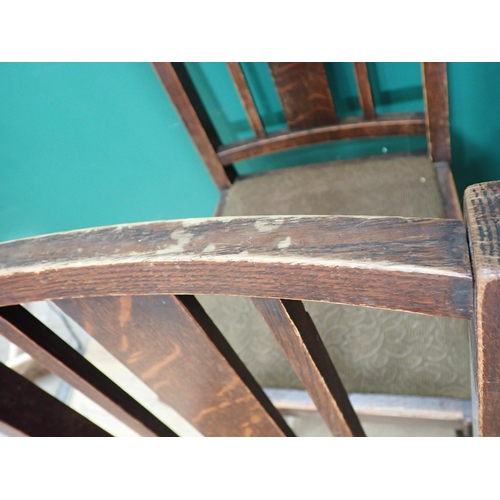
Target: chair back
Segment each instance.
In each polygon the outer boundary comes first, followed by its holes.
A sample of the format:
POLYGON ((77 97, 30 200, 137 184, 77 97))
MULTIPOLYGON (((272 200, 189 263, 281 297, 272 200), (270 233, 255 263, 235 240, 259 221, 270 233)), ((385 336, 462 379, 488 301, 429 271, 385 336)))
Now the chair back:
POLYGON ((236 173, 232 163, 239 161, 303 146, 339 140, 396 136, 427 136, 428 153, 434 162, 450 162, 450 147, 448 99, 446 63, 422 63, 423 89, 425 113, 387 113, 377 114, 372 95, 367 63, 353 63, 362 115, 338 118, 323 63, 267 63, 280 99, 288 127, 278 132, 267 133, 263 124, 240 63, 226 63, 254 134, 252 138, 227 144, 222 143, 183 63, 152 63, 193 140, 215 183, 221 191, 227 189, 235 179, 236 173))

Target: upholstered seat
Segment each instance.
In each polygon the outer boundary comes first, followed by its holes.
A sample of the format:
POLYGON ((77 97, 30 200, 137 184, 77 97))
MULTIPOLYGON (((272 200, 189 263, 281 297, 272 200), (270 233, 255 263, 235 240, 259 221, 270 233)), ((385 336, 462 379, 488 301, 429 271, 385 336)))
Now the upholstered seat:
MULTIPOLYGON (((384 393, 465 398, 470 398, 468 321, 352 306, 309 302, 304 304, 312 317, 348 392, 384 393)), ((424 218, 445 218, 445 212, 432 161, 423 155, 393 158, 383 157, 277 170, 239 179, 230 187, 218 215, 229 216, 258 215, 349 215, 398 216, 424 218)), ((239 297, 200 296, 200 302, 262 386, 282 388, 302 388, 301 384, 250 299, 239 297)))

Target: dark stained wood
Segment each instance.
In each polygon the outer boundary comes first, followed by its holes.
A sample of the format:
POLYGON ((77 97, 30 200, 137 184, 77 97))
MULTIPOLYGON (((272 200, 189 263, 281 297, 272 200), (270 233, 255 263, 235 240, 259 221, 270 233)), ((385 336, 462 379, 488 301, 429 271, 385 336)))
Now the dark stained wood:
POLYGON ((38 362, 48 370, 58 376, 83 393, 140 434, 146 436, 176 436, 170 429, 107 377, 21 306, 9 306, 0 308, 0 334, 29 354, 38 362))
POLYGON ((471 343, 473 384, 473 412, 475 433, 484 436, 500 436, 500 287, 500 182, 491 182, 471 186, 465 191, 464 206, 475 286, 474 291, 474 314, 471 343))
POLYGON ((472 284, 465 232, 461 222, 443 219, 408 219, 397 217, 337 217, 333 216, 301 217, 283 217, 215 218, 134 224, 68 232, 0 244, 0 306, 40 300, 109 295, 204 294, 240 295, 254 297, 323 301, 392 309, 442 316, 470 319, 472 312, 472 284))
POLYGON ((448 96, 448 88, 446 68, 446 63, 439 62, 437 63, 422 63, 422 67, 424 90, 424 98, 426 113, 426 126, 429 150, 430 155, 434 162, 450 162, 451 156, 449 121, 448 96))
POLYGON ((110 435, 93 423, 12 370, 0 362, 0 421, 6 425, 2 428, 10 427, 27 436, 54 437, 69 437, 73 436, 90 437, 105 437, 110 435))
POLYGON ((375 120, 367 121, 362 117, 354 117, 343 120, 340 124, 298 131, 283 131, 270 134, 265 138, 259 139, 251 139, 235 142, 219 148, 217 154, 221 163, 225 165, 238 161, 310 144, 314 144, 336 140, 344 140, 348 139, 406 135, 425 135, 425 121, 423 113, 400 113, 379 115, 375 120))
POLYGON ((267 324, 304 386, 308 391, 320 413, 334 436, 364 436, 364 432, 357 416, 353 409, 343 385, 312 320, 301 302, 296 301, 254 298, 253 302, 267 324))
POLYGON ((276 436, 293 435, 278 411, 274 408, 264 393, 193 297, 151 296, 147 297, 106 297, 58 301, 58 305, 111 353, 148 385, 165 402, 177 411, 202 433, 208 436, 276 436))
POLYGON ((447 218, 461 220, 463 219, 460 203, 452 173, 448 162, 436 162, 434 165, 444 205, 446 216, 447 218))
POLYGON ((270 62, 269 66, 283 109, 290 130, 304 130, 310 128, 332 125, 338 122, 323 63, 285 62, 270 62))
POLYGON ((188 131, 212 178, 219 189, 222 190, 227 189, 231 184, 231 180, 217 156, 213 145, 195 110, 192 105, 188 96, 172 64, 167 62, 155 62, 153 65, 163 85, 167 91, 176 109, 188 131))
POLYGON ((354 67, 357 85, 360 104, 365 120, 373 120, 375 117, 375 112, 371 90, 366 62, 354 62, 354 67))
POLYGON ((261 138, 266 136, 266 133, 262 123, 257 109, 246 80, 240 65, 238 62, 228 62, 227 65, 241 100, 242 104, 251 126, 257 137, 261 138))

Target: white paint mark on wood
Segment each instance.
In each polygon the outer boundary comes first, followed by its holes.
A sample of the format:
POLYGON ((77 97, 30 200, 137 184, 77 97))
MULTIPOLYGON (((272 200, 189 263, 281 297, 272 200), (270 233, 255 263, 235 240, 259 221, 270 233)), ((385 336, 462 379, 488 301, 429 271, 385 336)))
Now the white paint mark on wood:
POLYGON ((255 227, 258 231, 263 232, 269 232, 273 230, 278 226, 282 224, 283 224, 284 220, 282 219, 272 219, 263 218, 259 220, 257 220, 254 224, 255 227))
POLYGON ((159 255, 177 253, 181 253, 184 251, 184 247, 190 243, 194 236, 193 234, 188 232, 183 229, 176 229, 169 235, 173 239, 179 243, 170 245, 163 249, 158 250, 156 253, 159 255))
POLYGON ((287 238, 283 240, 278 243, 278 248, 282 249, 287 248, 291 245, 291 238, 289 235, 287 238))
POLYGON ((216 247, 216 245, 214 244, 208 244, 203 250, 203 252, 211 252, 215 251, 216 247))

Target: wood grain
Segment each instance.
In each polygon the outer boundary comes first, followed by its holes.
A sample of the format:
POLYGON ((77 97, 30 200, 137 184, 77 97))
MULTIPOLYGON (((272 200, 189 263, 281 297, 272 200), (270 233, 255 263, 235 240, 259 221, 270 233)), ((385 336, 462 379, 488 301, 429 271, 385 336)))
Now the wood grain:
POLYGON ((302 130, 336 124, 337 120, 335 110, 328 83, 323 63, 285 62, 273 62, 268 63, 283 109, 290 130, 302 130))
POLYGON ((444 205, 446 217, 452 219, 463 220, 463 216, 453 176, 448 162, 436 162, 434 165, 438 182, 444 205))
POLYGON ((345 119, 336 125, 314 128, 308 130, 292 131, 285 130, 270 134, 266 138, 258 139, 247 139, 222 146, 217 149, 217 155, 221 163, 225 165, 238 161, 306 145, 338 140, 406 135, 425 135, 426 131, 424 115, 420 113, 399 113, 379 115, 375 120, 367 121, 362 117, 353 117, 345 119))
POLYGON ((258 138, 266 137, 266 133, 261 120, 257 109, 249 88, 245 77, 241 68, 240 63, 236 62, 228 62, 227 65, 232 78, 234 82, 241 101, 246 114, 252 129, 258 138))
POLYGON ((284 300, 254 298, 253 301, 304 386, 308 391, 325 422, 334 436, 364 436, 364 432, 357 416, 352 407, 347 394, 338 374, 312 320, 301 302, 284 300))
POLYGON ((437 63, 422 63, 424 98, 426 113, 426 127, 428 142, 430 156, 434 162, 450 162, 451 158, 450 136, 449 125, 448 90, 446 63, 439 62, 437 63))
POLYGON ((490 182, 467 187, 464 198, 465 218, 467 227, 475 285, 474 290, 474 316, 471 342, 473 385, 473 412, 475 433, 484 436, 500 436, 500 278, 500 182, 490 182))
POLYGON ((293 435, 281 416, 227 343, 223 337, 193 297, 155 296, 137 297, 109 297, 67 300, 57 302, 58 306, 69 315, 102 345, 150 387, 163 401, 171 406, 203 434, 209 436, 276 436, 293 435))
MULTIPOLYGON (((188 131, 214 182, 221 191, 228 188, 232 182, 217 156, 214 146, 204 126, 200 120, 172 64, 167 62, 154 62, 153 66, 170 97, 177 111, 188 131)), ((216 132, 212 131, 212 135, 216 132)))
POLYGON ((367 68, 366 62, 354 62, 354 67, 359 99, 365 120, 371 120, 375 119, 375 112, 367 68))
POLYGON ((0 334, 12 342, 27 353, 50 372, 58 376, 72 386, 77 389, 143 436, 175 436, 175 433, 159 420, 54 333, 21 306, 10 306, 0 308, 0 334))
POLYGON ((107 295, 212 294, 334 302, 469 319, 472 313, 472 283, 465 232, 461 222, 443 219, 408 219, 396 217, 293 217, 224 217, 135 224, 69 232, 0 244, 0 306, 32 301, 107 295))
POLYGON ((4 423, 3 429, 11 428, 27 436, 50 437, 70 437, 74 436, 87 437, 105 437, 110 435, 87 419, 21 376, 0 363, 0 421, 4 423))

